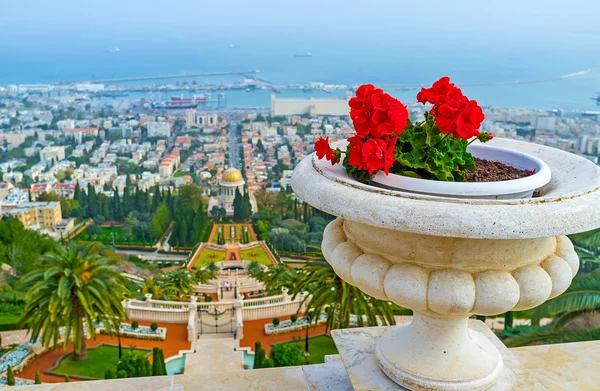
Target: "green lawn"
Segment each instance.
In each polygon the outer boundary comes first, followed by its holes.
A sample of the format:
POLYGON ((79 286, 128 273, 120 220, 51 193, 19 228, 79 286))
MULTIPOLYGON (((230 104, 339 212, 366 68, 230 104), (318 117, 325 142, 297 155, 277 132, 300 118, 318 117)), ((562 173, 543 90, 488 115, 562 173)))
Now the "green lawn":
POLYGON ((20 314, 15 314, 4 313, 0 314, 0 331, 5 331, 18 329, 19 327, 17 325, 20 320, 20 314))
MULTIPOLYGON (((116 365, 119 361, 118 352, 118 347, 114 346, 102 345, 98 347, 88 350, 88 358, 83 361, 73 361, 72 357, 72 353, 67 355, 61 362, 59 366, 52 371, 54 374, 80 376, 99 379, 104 379, 105 373, 108 369, 116 370, 116 365)), ((126 347, 122 347, 123 354, 132 350, 126 347)), ((136 351, 144 353, 151 353, 151 351, 136 349, 136 351)))
POLYGON ((193 267, 199 269, 204 266, 211 262, 219 262, 224 261, 226 253, 225 251, 214 250, 208 248, 204 248, 200 254, 193 267))
POLYGON ((193 174, 190 172, 189 171, 177 170, 173 175, 173 177, 182 177, 186 175, 193 177, 193 174))
MULTIPOLYGON (((217 233, 221 228, 225 242, 235 241, 240 242, 242 239, 242 235, 244 231, 244 227, 247 227, 249 235, 249 240, 252 241, 252 238, 250 232, 251 226, 248 224, 233 224, 235 231, 232 239, 231 232, 231 225, 228 226, 220 224, 217 224, 217 233)), ((218 234, 217 234, 212 238, 212 243, 218 243, 218 234)))
MULTIPOLYGON (((309 338, 309 350, 310 356, 304 358, 306 364, 319 364, 324 363, 324 356, 327 355, 338 354, 338 351, 332 338, 324 335, 320 336, 309 338)), ((301 339, 296 341, 285 343, 288 344, 294 344, 299 347, 302 352, 304 352, 305 346, 305 340, 301 339)))
POLYGON ((242 260, 249 261, 256 261, 269 267, 273 266, 270 259, 262 247, 257 247, 250 249, 244 250, 240 250, 240 255, 242 260))
POLYGON ((113 232, 114 234, 114 240, 115 244, 144 245, 152 245, 156 244, 156 240, 151 238, 148 236, 144 236, 134 233, 130 236, 126 236, 124 235, 120 226, 116 226, 112 227, 108 226, 102 226, 100 234, 90 235, 86 229, 73 239, 79 239, 87 241, 98 241, 107 244, 113 244, 113 232))

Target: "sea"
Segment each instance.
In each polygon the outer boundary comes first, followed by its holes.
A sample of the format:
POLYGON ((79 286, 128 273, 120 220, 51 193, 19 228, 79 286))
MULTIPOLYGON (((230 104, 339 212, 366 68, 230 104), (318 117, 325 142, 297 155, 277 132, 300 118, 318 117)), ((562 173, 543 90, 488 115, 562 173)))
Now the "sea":
MULTIPOLYGON (((222 40, 212 40, 200 43, 175 41, 125 43, 117 47, 103 42, 76 42, 48 45, 0 43, 0 85, 28 83, 51 83, 140 76, 153 76, 200 72, 243 72, 260 70, 259 77, 275 84, 307 84, 311 82, 355 85, 365 83, 380 85, 414 84, 429 85, 442 76, 450 76, 470 98, 485 106, 511 108, 600 110, 595 98, 600 92, 600 51, 582 44, 571 45, 567 42, 529 45, 525 42, 509 42, 503 45, 487 45, 483 42, 473 47, 443 47, 433 50, 427 46, 416 44, 356 46, 346 42, 337 44, 312 42, 260 42, 241 40, 229 43, 222 40), (549 79, 580 72, 577 76, 533 83, 523 82, 549 79), (311 57, 296 57, 310 52, 311 57)), ((228 107, 269 107, 271 91, 261 90, 252 91, 234 90, 226 92, 228 107)), ((283 97, 312 97, 345 96, 345 90, 332 90, 331 94, 318 90, 308 93, 284 90, 276 95, 283 97)), ((184 77, 180 81, 221 84, 244 79, 243 75, 194 78, 184 77)), ((416 89, 399 89, 389 88, 388 92, 407 104, 415 102, 416 89)), ((175 80, 158 78, 136 84, 174 84, 175 80)), ((170 95, 154 96, 155 99, 170 99, 170 95)))

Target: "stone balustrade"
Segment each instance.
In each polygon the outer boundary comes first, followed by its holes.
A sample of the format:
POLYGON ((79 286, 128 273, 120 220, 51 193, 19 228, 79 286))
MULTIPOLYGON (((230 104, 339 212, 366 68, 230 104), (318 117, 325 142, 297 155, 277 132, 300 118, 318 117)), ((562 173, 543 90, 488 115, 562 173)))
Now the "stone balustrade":
POLYGON ((126 312, 130 320, 184 324, 188 325, 188 340, 192 340, 196 334, 197 329, 196 324, 198 310, 210 313, 219 313, 236 308, 236 331, 239 339, 243 334, 243 321, 248 320, 271 319, 277 317, 282 317, 304 312, 306 306, 302 303, 306 294, 299 294, 293 301, 287 291, 280 295, 263 298, 220 301, 216 302, 197 302, 195 295, 190 302, 180 302, 153 300, 149 294, 146 300, 129 300, 123 303, 126 312))

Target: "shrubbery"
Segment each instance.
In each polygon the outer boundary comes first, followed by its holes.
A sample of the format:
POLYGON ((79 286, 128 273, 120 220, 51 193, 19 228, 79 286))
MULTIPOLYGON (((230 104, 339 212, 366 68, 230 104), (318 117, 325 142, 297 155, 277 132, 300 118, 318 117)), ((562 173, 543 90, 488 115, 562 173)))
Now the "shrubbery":
POLYGON ((275 367, 281 367, 301 365, 304 363, 301 350, 295 345, 291 344, 281 344, 272 346, 270 356, 273 361, 275 367))

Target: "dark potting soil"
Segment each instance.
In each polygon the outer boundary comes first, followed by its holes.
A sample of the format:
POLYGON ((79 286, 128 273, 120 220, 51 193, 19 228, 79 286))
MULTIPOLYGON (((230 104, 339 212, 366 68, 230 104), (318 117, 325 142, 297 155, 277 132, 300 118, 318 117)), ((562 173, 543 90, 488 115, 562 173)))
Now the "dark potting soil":
POLYGON ((474 172, 466 172, 466 182, 489 182, 502 181, 523 178, 532 175, 533 173, 529 171, 516 168, 500 162, 495 161, 491 161, 475 158, 475 163, 477 170, 474 172))

